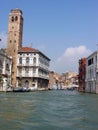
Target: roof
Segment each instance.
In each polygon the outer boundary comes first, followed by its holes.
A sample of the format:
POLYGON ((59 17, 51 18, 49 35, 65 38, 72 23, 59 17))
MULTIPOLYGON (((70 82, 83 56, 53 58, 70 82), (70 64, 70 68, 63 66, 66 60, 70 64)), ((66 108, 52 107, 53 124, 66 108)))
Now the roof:
POLYGON ((88 59, 94 56, 94 55, 98 55, 98 51, 96 51, 92 53, 85 59, 88 59))
POLYGON ((23 47, 17 51, 19 52, 17 53, 33 53, 31 52, 35 53, 39 53, 45 57, 49 60, 51 60, 41 52, 39 50, 29 47, 23 47))
POLYGON ((39 50, 29 47, 23 47, 17 52, 39 52, 39 50))
POLYGON ((21 12, 22 15, 22 10, 21 10, 17 8, 15 9, 11 9, 11 13, 14 13, 21 12))

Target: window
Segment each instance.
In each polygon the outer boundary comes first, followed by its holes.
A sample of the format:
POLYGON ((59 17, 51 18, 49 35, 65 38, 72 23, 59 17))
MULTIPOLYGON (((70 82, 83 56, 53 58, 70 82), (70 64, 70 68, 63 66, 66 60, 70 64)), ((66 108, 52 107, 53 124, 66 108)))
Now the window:
POLYGON ((29 57, 26 58, 26 62, 28 65, 29 61, 29 57))
POLYGON ((18 86, 21 87, 23 85, 20 83, 18 83, 18 86))
POLYGON ((22 64, 22 57, 19 58, 19 63, 22 64))
POLYGON ((12 40, 10 40, 10 43, 12 43, 12 40))
POLYGON ((19 69, 19 73, 22 73, 22 69, 20 67, 19 69))
POLYGON ((93 64, 93 58, 92 58, 88 60, 88 66, 92 64, 93 64))
POLYGON ((18 19, 17 15, 15 18, 15 21, 19 20, 18 19))
POLYGON ((36 68, 33 68, 33 73, 36 73, 36 68))
POLYGON ((29 81, 27 79, 25 82, 25 87, 29 87, 29 81))
POLYGON ((36 57, 34 57, 33 62, 35 65, 36 63, 36 57))
POLYGON ((25 72, 28 73, 29 73, 29 68, 25 68, 25 72))
POLYGON ((97 56, 95 56, 95 61, 97 64, 97 56))
POLYGON ((12 15, 12 22, 14 22, 14 17, 12 15))
POLYGON ((10 65, 6 64, 6 70, 10 71, 9 70, 9 66, 10 65))

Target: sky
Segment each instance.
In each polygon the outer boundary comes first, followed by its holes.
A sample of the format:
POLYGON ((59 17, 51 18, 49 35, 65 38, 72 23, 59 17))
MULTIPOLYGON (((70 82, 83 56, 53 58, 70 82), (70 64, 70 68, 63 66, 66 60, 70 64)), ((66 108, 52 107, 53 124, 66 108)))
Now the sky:
POLYGON ((92 53, 98 49, 98 45, 97 47, 98 41, 98 0, 0 0, 0 9, 1 7, 0 16, 0 39, 2 39, 2 41, 0 41, 0 48, 5 48, 6 46, 6 42, 8 30, 8 20, 11 9, 14 9, 19 8, 23 13, 24 22, 23 27, 23 40, 22 45, 25 46, 31 47, 37 49, 43 53, 51 59, 50 64, 50 70, 59 73, 63 73, 69 71, 73 71, 78 72, 78 60, 84 57, 87 57, 92 53))

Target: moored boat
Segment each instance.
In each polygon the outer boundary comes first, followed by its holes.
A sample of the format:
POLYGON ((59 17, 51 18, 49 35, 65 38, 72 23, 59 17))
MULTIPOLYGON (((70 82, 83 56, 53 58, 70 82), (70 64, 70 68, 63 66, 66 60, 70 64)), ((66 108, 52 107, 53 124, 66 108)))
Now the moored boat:
POLYGON ((30 92, 30 89, 26 87, 17 87, 13 89, 13 92, 30 92))

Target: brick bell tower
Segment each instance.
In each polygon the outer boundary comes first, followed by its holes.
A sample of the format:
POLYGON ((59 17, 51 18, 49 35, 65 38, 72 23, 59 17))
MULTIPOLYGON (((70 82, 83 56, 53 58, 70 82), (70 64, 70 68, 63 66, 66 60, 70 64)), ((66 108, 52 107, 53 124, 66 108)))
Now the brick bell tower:
POLYGON ((15 9, 11 10, 11 11, 9 15, 8 31, 7 45, 6 52, 7 50, 7 55, 12 56, 12 72, 11 76, 12 84, 15 88, 16 84, 16 80, 17 72, 17 61, 18 51, 22 46, 22 40, 23 26, 23 22, 22 11, 19 9, 15 9))

